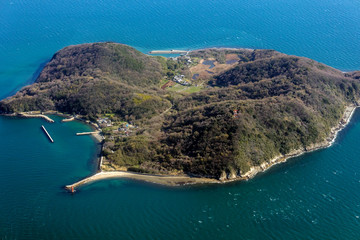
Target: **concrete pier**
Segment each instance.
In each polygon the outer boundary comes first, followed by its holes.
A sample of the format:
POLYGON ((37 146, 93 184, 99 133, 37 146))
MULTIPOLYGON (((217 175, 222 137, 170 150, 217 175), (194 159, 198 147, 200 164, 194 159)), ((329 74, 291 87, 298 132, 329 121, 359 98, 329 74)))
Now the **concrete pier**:
POLYGON ((51 142, 53 143, 54 141, 43 125, 41 126, 43 130, 48 137, 51 142))
POLYGON ((77 136, 86 135, 98 134, 99 132, 100 131, 96 131, 92 132, 86 132, 76 133, 77 136))
POLYGON ((185 54, 189 51, 179 50, 152 50, 154 51, 150 51, 149 54, 185 54))

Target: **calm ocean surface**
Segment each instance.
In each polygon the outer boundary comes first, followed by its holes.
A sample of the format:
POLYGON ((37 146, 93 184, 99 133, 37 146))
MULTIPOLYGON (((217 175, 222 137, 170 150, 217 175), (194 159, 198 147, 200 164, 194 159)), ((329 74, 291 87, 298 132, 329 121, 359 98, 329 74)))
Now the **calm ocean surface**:
MULTIPOLYGON (((56 123, 50 124, 40 119, 17 119, 0 117, 0 187, 0 239, 277 239, 360 239, 360 111, 358 110, 349 126, 340 134, 332 147, 305 155, 273 168, 250 181, 223 185, 170 188, 123 179, 99 182, 82 187, 77 194, 71 195, 65 192, 62 187, 94 172, 98 145, 89 136, 75 137, 76 132, 89 130, 88 126, 78 122, 60 123, 61 118, 55 117, 56 123), (41 130, 40 125, 45 125, 56 142, 51 145, 41 130)), ((360 0, 246 0, 211 0, 207 1, 193 0, 76 0, 49 1, 45 0, 0 0, 0 99, 12 94, 23 86, 32 82, 41 68, 56 51, 67 45, 98 41, 113 41, 128 44, 144 52, 156 49, 192 49, 215 46, 258 48, 270 48, 286 53, 309 57, 344 71, 360 69, 360 0)))

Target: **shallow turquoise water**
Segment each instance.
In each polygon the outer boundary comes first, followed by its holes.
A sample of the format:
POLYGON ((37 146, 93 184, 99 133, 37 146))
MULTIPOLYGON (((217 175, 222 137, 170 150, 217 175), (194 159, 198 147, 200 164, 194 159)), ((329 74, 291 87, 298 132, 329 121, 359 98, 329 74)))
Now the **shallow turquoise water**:
MULTIPOLYGON (((275 167, 250 181, 223 185, 171 188, 123 179, 97 182, 80 188, 77 194, 71 195, 65 192, 62 187, 94 172, 96 168, 95 158, 98 145, 89 136, 75 137, 76 132, 89 130, 88 126, 78 122, 60 123, 60 118, 55 117, 57 123, 51 124, 39 119, 19 119, 0 117, 0 187, 0 239, 350 239, 360 239, 360 150, 357 145, 360 141, 360 111, 357 111, 352 122, 339 136, 335 144, 330 148, 307 154, 275 167), (56 142, 52 145, 39 127, 44 124, 56 142)), ((114 41, 129 44, 144 52, 156 49, 192 49, 213 46, 260 48, 272 48, 286 53, 309 57, 343 70, 360 69, 360 2, 356 0, 337 1, 321 0, 316 1, 302 0, 251 0, 247 1, 223 0, 197 1, 154 0, 130 1, 100 0, 78 1, 2 0, 0 6, 0 98, 6 97, 33 80, 45 62, 50 59, 53 53, 66 45, 97 41, 114 41)))

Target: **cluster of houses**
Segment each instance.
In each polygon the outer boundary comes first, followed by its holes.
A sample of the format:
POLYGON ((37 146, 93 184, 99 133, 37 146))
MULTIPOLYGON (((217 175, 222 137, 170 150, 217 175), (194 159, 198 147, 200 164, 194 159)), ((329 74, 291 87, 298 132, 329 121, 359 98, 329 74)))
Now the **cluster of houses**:
POLYGON ((173 81, 185 86, 187 86, 191 85, 189 82, 184 79, 186 77, 183 75, 176 75, 173 77, 173 81))
MULTIPOLYGON (((122 122, 119 126, 118 123, 113 122, 107 117, 103 117, 96 120, 101 127, 113 127, 111 128, 113 132, 113 133, 117 133, 123 136, 129 136, 134 130, 138 128, 139 127, 131 123, 133 122, 127 123, 129 122, 122 122)), ((114 136, 109 136, 110 140, 114 140, 114 136)))
POLYGON ((111 121, 108 117, 103 117, 105 118, 99 118, 97 121, 101 127, 110 127, 112 126, 112 122, 111 121))
POLYGON ((184 55, 185 61, 186 59, 186 64, 188 65, 192 63, 192 61, 190 57, 186 55, 184 55))
POLYGON ((175 61, 181 60, 185 60, 185 63, 188 65, 192 63, 192 62, 191 58, 186 54, 190 53, 188 52, 185 54, 180 54, 180 57, 172 57, 168 58, 171 59, 175 61))
POLYGON ((135 126, 126 122, 124 123, 122 123, 118 129, 116 130, 120 133, 126 136, 129 136, 137 126, 135 126))

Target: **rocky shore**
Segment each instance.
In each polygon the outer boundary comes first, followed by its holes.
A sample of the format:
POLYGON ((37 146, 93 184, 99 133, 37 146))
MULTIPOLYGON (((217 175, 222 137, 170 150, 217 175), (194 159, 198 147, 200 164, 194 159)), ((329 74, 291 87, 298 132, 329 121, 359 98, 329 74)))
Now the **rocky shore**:
POLYGON ((243 174, 233 175, 235 174, 229 174, 223 173, 220 179, 222 181, 232 181, 237 180, 248 179, 252 178, 259 173, 267 170, 273 166, 280 163, 286 162, 290 158, 296 157, 308 152, 310 152, 324 148, 330 147, 334 142, 339 132, 346 127, 347 124, 349 123, 354 112, 358 106, 352 105, 346 107, 342 118, 336 126, 332 128, 328 137, 322 142, 316 144, 312 144, 312 145, 306 148, 300 149, 296 149, 285 155, 279 155, 267 162, 262 163, 260 166, 253 167, 247 172, 243 174))

